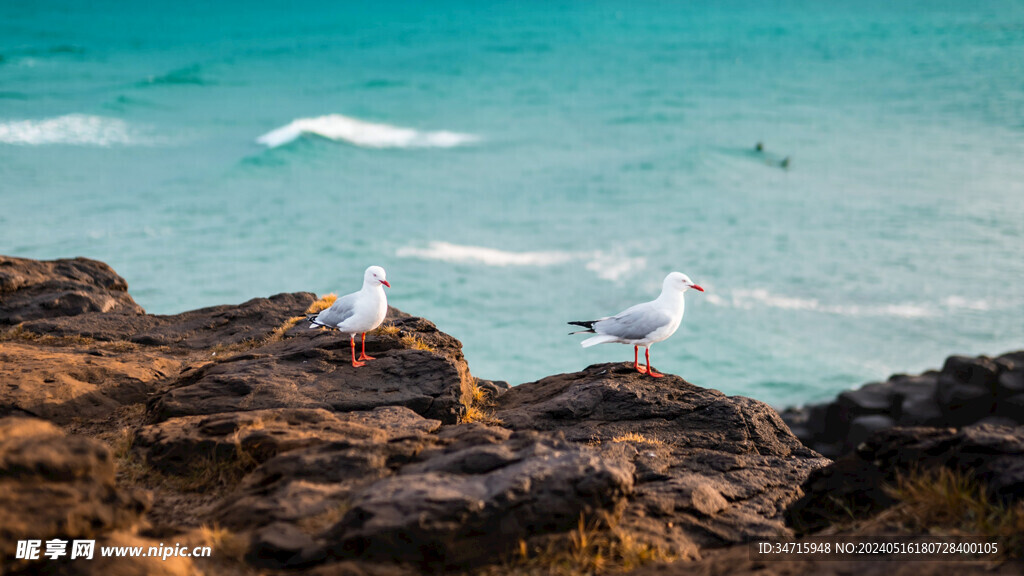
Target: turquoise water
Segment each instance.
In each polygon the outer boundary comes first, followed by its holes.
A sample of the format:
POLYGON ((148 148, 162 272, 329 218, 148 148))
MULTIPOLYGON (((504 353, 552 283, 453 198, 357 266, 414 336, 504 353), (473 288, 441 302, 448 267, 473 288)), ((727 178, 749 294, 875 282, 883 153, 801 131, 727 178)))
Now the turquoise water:
POLYGON ((783 405, 821 399, 853 384, 938 365, 948 353, 998 353, 1024 344, 1024 2, 701 2, 375 3, 375 7, 318 3, 47 2, 0 2, 0 253, 36 258, 86 256, 106 261, 127 279, 137 301, 151 313, 171 313, 286 291, 347 292, 358 288, 363 268, 377 263, 389 270, 391 304, 429 319, 462 340, 474 374, 518 383, 604 361, 631 359, 628 346, 608 345, 582 350, 564 321, 600 317, 656 295, 666 272, 682 270, 708 290, 687 295, 687 313, 679 333, 651 349, 655 366, 701 384, 783 405), (290 124, 294 139, 268 147, 256 139, 290 124), (771 164, 789 156, 789 170, 771 164))

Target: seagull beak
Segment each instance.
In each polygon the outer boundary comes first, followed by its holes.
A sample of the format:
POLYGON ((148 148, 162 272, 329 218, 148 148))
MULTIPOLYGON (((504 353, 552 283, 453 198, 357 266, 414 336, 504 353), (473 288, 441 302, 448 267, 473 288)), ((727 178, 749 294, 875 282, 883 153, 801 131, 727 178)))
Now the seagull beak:
POLYGON ((701 292, 704 292, 704 290, 701 286, 694 284, 690 287, 701 292))
POLYGON ((389 288, 391 287, 390 283, 386 280, 381 280, 380 283, 389 288))

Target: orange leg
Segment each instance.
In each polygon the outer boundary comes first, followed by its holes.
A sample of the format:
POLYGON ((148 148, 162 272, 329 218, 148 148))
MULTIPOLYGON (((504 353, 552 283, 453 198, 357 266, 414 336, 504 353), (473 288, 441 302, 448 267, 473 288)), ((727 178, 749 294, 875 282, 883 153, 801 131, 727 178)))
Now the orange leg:
POLYGON ((647 370, 647 374, 652 377, 659 378, 664 376, 663 374, 656 372, 650 362, 649 352, 649 348, 645 348, 645 354, 647 370))
POLYGON ((360 367, 365 365, 365 363, 357 361, 355 354, 355 347, 354 334, 350 334, 350 339, 352 359, 352 367, 360 367))
POLYGON ((634 346, 634 367, 639 373, 644 374, 646 373, 645 369, 641 368, 638 363, 638 346, 634 346))
POLYGON ((376 358, 367 355, 365 351, 365 331, 362 334, 362 350, 358 360, 375 360, 376 358))

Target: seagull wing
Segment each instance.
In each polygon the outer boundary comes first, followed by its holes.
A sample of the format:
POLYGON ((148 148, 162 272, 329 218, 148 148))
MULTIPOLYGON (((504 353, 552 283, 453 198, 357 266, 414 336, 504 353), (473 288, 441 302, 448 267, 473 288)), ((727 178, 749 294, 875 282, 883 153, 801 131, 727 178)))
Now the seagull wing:
POLYGON ((355 308, 358 292, 349 294, 338 299, 328 308, 320 312, 316 317, 315 321, 319 324, 332 327, 336 327, 352 316, 355 312, 355 308))
POLYGON ((606 334, 624 340, 642 340, 660 327, 670 324, 672 320, 668 313, 656 307, 649 302, 634 306, 612 317, 601 320, 594 324, 594 330, 599 334, 606 334))

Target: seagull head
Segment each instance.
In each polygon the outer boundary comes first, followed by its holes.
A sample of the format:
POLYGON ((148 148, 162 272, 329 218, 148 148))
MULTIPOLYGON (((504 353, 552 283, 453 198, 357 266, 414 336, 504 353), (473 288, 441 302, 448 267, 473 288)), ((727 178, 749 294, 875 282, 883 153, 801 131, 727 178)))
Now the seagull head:
POLYGON ((381 285, 391 287, 390 283, 387 280, 385 270, 379 266, 371 266, 364 272, 364 285, 374 286, 381 285))
POLYGON ((671 272, 665 279, 663 283, 663 290, 675 290, 683 292, 691 288, 701 292, 705 290, 700 286, 696 284, 686 275, 679 272, 671 272))

